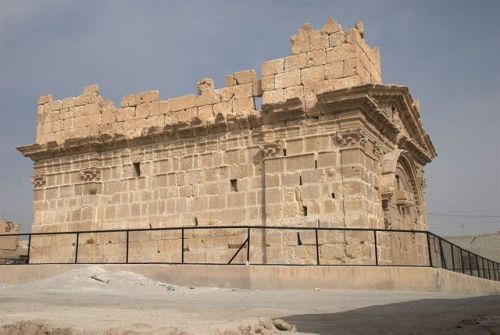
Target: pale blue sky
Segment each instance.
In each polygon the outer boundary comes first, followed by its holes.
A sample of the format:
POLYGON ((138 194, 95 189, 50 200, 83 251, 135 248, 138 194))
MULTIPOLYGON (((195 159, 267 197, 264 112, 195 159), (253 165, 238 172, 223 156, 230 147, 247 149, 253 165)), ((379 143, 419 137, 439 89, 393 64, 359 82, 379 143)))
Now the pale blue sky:
POLYGON ((259 69, 262 61, 289 55, 289 38, 305 21, 319 29, 330 15, 348 29, 359 19, 365 22, 367 43, 381 48, 383 82, 409 86, 413 95, 421 101, 423 122, 434 143, 439 155, 426 169, 428 179, 427 202, 428 212, 461 215, 456 217, 429 215, 430 229, 441 234, 478 233, 500 231, 500 26, 499 21, 500 1, 331 1, 117 1, 47 1, 0 0, 0 215, 28 224, 31 220, 32 186, 29 178, 32 174, 32 163, 15 150, 16 146, 34 142, 36 102, 38 95, 51 93, 57 98, 79 95, 86 84, 99 83, 102 95, 118 103, 121 97, 130 93, 158 88, 163 99, 194 92, 197 79, 210 76, 222 87, 225 74, 248 68, 259 69))

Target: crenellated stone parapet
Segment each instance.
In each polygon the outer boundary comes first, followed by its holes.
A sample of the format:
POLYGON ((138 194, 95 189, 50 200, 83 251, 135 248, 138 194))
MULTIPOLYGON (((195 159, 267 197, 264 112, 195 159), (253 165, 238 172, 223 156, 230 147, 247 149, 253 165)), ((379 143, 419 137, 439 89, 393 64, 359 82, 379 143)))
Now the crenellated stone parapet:
POLYGON ((123 136, 130 138, 161 132, 187 131, 204 132, 206 128, 221 128, 238 129, 243 124, 258 125, 264 115, 278 111, 296 112, 312 115, 320 113, 315 109, 318 95, 327 92, 360 85, 381 83, 380 58, 378 49, 369 47, 364 40, 364 29, 361 22, 345 32, 331 17, 319 31, 306 24, 291 38, 292 55, 264 62, 262 66, 262 79, 258 78, 255 70, 244 70, 228 75, 226 79, 226 87, 216 89, 212 79, 204 78, 197 84, 197 93, 161 100, 159 91, 150 91, 131 94, 124 97, 118 106, 112 101, 101 96, 98 85, 90 85, 84 88, 82 95, 56 100, 50 95, 41 96, 38 101, 36 144, 55 142, 60 145, 70 139, 93 137, 101 135, 123 136), (262 97, 262 112, 257 111, 255 100, 262 97))

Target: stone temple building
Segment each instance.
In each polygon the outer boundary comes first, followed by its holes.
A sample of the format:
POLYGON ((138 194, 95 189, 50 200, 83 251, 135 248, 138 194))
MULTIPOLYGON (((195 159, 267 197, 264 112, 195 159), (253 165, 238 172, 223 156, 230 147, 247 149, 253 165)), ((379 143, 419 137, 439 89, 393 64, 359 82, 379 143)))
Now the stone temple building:
MULTIPOLYGON (((98 85, 87 86, 79 96, 55 100, 50 94, 38 98, 36 139, 34 144, 18 147, 19 152, 34 161, 34 217, 33 232, 56 232, 140 228, 249 225, 258 226, 347 227, 427 230, 424 193, 425 187, 424 166, 437 155, 432 143, 422 125, 418 103, 411 95, 407 87, 382 83, 380 50, 367 45, 362 21, 346 31, 331 18, 320 30, 305 24, 291 39, 291 55, 262 63, 260 78, 255 70, 238 71, 227 76, 225 87, 217 88, 209 77, 198 81, 196 93, 162 100, 157 90, 124 96, 119 105, 101 96, 98 85)), ((309 236, 285 231, 255 231, 252 241, 263 254, 252 253, 252 258, 287 259, 295 258, 307 263, 310 249, 309 236)), ((350 240, 333 235, 320 238, 321 253, 334 253, 331 262, 344 262, 349 259, 374 257, 365 248, 373 242, 369 236, 360 236, 350 240)), ((32 260, 56 257, 62 261, 73 258, 75 236, 40 237, 32 242, 32 260)), ((210 231, 186 236, 186 257, 195 260, 210 260, 210 252, 198 247, 206 244, 210 231)), ((179 250, 159 241, 178 241, 180 232, 159 232, 150 236, 155 252, 168 261, 179 250)), ((123 242, 122 238, 107 237, 102 242, 97 235, 75 242, 81 244, 80 256, 92 260, 93 255, 84 256, 85 247, 106 244, 106 251, 123 242)), ((425 254, 425 241, 390 242, 381 257, 404 245, 425 254)), ((214 240, 210 247, 234 253, 233 234, 228 230, 226 235, 214 240)), ((140 253, 142 242, 131 238, 131 257, 140 253)))

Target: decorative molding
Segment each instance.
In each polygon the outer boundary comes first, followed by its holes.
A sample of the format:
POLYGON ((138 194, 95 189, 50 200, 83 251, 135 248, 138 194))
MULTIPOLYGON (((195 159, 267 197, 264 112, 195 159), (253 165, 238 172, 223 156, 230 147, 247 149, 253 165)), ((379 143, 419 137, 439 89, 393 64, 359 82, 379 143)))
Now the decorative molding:
POLYGON ((368 139, 365 132, 363 130, 359 129, 360 130, 355 130, 343 132, 338 132, 334 133, 334 140, 342 147, 349 146, 353 146, 359 143, 360 146, 365 147, 366 143, 367 143, 368 139))
POLYGON ((277 140, 273 142, 268 142, 261 144, 259 144, 259 148, 263 153, 265 158, 266 157, 272 157, 276 156, 281 152, 284 147, 284 142, 281 140, 277 140))
POLYGON ((421 176, 420 179, 420 185, 421 189, 425 189, 427 186, 427 182, 425 176, 421 176))
POLYGON ((377 142, 375 142, 373 146, 373 153, 377 158, 381 157, 381 156, 386 154, 386 152, 383 147, 382 145, 381 145, 377 142))
POLYGON ((45 175, 36 175, 31 178, 34 189, 39 189, 46 185, 46 179, 47 179, 45 175))
POLYGON ((85 169, 80 172, 80 179, 84 180, 85 181, 96 181, 100 180, 101 176, 100 174, 100 170, 94 167, 94 168, 85 169))

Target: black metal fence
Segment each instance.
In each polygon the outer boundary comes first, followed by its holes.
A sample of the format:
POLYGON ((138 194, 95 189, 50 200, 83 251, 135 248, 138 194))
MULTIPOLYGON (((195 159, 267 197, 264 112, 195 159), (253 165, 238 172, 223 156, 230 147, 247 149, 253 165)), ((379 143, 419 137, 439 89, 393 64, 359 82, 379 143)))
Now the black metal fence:
POLYGON ((387 266, 436 267, 492 280, 500 280, 500 264, 496 262, 466 250, 428 231, 395 230, 352 228, 274 227, 243 226, 211 226, 207 227, 186 227, 66 232, 19 234, 0 234, 0 244, 12 244, 14 239, 27 239, 27 249, 25 258, 0 258, 0 264, 14 265, 19 264, 208 264, 297 265, 322 266, 387 266))

